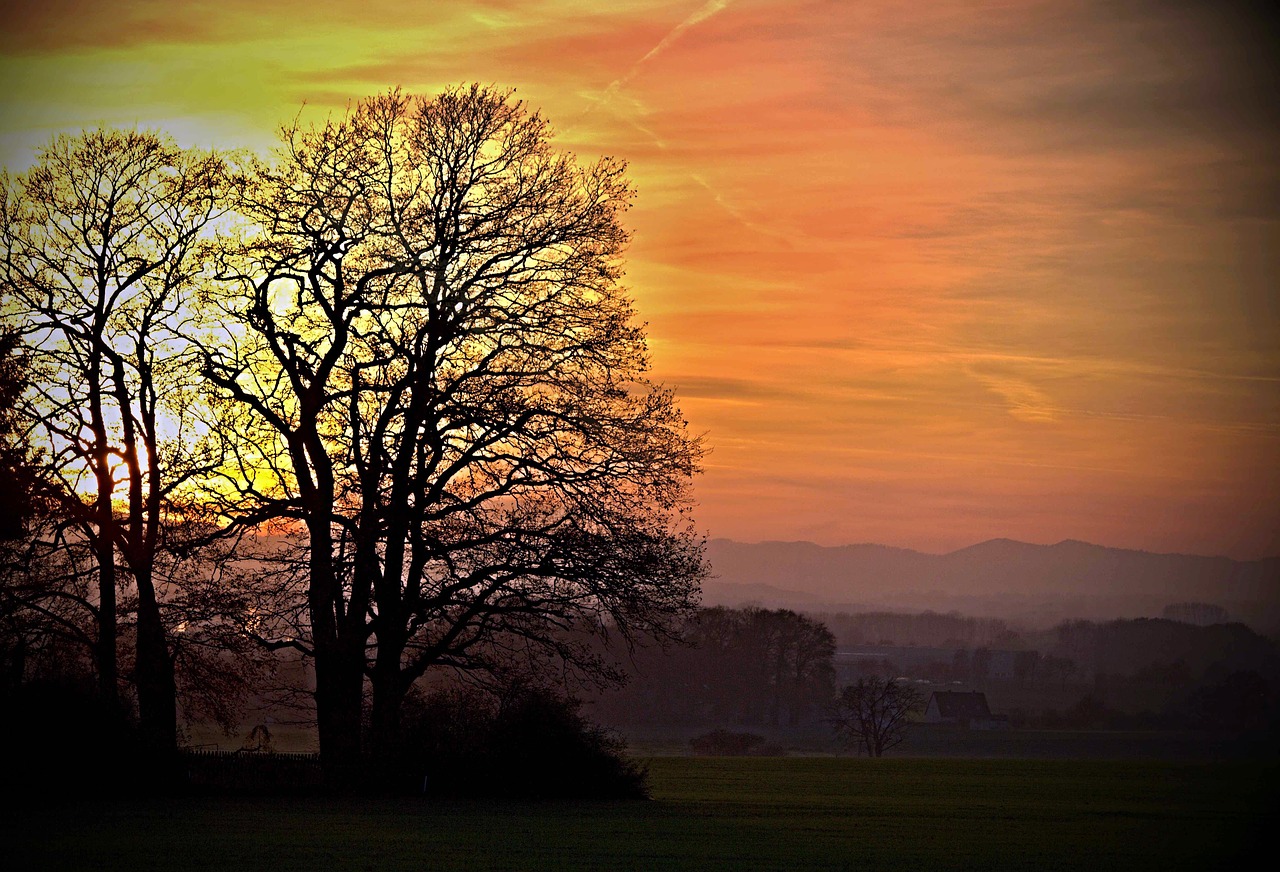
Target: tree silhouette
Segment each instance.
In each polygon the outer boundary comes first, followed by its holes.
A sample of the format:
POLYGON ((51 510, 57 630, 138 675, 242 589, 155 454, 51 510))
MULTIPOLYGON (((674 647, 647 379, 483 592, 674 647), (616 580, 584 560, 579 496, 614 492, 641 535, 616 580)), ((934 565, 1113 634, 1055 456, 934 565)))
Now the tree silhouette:
POLYGON ((668 650, 655 647, 638 652, 633 659, 633 681, 621 692, 611 693, 597 702, 597 709, 617 721, 701 724, 731 724, 791 727, 823 718, 833 694, 835 642, 824 624, 790 610, 714 607, 701 609, 681 627, 681 635, 688 645, 668 650))
POLYGON ((830 719, 838 737, 844 744, 870 756, 878 757, 904 740, 909 715, 923 708, 922 696, 914 689, 894 680, 873 676, 861 678, 853 685, 844 687, 833 704, 830 719))
POLYGON ((33 458, 19 419, 14 410, 18 400, 28 385, 28 360, 16 330, 0 332, 0 504, 7 508, 0 522, 0 542, 11 542, 24 536, 28 522, 36 510, 39 499, 40 483, 33 464, 33 458))
POLYGON ((686 518, 689 480, 701 455, 668 391, 647 381, 645 337, 619 281, 627 233, 620 221, 632 195, 620 162, 607 158, 586 166, 551 147, 548 123, 509 94, 472 86, 421 99, 394 92, 361 101, 338 120, 287 128, 277 162, 260 166, 238 205, 249 226, 225 247, 219 267, 222 283, 207 294, 205 312, 223 330, 204 350, 205 373, 224 394, 222 432, 236 434, 221 494, 224 513, 238 525, 294 537, 304 557, 305 618, 274 639, 314 657, 321 754, 330 771, 352 762, 359 750, 363 685, 367 675, 373 691, 371 748, 392 748, 404 695, 431 667, 493 671, 508 659, 547 656, 589 668, 589 650, 565 631, 589 629, 658 633, 695 603, 703 547, 686 518))
POLYGON ((46 513, 44 490, 21 418, 15 412, 15 406, 28 385, 28 356, 15 330, 0 332, 0 503, 6 510, 0 517, 0 696, 16 690, 23 682, 30 662, 57 629, 62 617, 62 609, 46 608, 39 614, 26 607, 23 594, 35 572, 35 562, 27 541, 31 528, 39 525, 46 513))
POLYGON ((129 584, 136 601, 135 679, 143 733, 154 748, 177 747, 175 673, 158 590, 166 582, 158 568, 176 491, 215 462, 191 436, 190 401, 199 371, 181 333, 189 297, 201 267, 195 248, 222 208, 225 166, 218 156, 184 151, 162 135, 132 131, 98 130, 55 138, 25 175, 3 179, 0 209, 0 281, 5 293, 5 314, 28 343, 32 379, 16 404, 30 438, 42 446, 41 464, 63 522, 52 542, 90 550, 97 573, 95 601, 81 600, 95 617, 94 661, 101 696, 109 706, 118 700, 120 589, 129 584))

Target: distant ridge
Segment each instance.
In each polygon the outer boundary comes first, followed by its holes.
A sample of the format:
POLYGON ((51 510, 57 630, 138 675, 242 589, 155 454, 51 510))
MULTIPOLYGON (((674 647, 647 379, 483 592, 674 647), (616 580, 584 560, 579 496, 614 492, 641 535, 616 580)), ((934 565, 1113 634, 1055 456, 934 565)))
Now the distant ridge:
POLYGON ((1200 601, 1223 606, 1234 618, 1280 628, 1280 557, 1241 562, 1227 558, 1118 549, 1070 539, 1046 546, 1005 539, 988 540, 941 555, 876 544, 824 546, 804 541, 743 543, 727 539, 710 540, 707 555, 715 576, 704 585, 704 599, 710 604, 734 605, 749 601, 771 606, 790 605, 812 609, 821 606, 949 610, 1042 622, 1066 617, 1105 618, 1156 616, 1174 602, 1200 601))

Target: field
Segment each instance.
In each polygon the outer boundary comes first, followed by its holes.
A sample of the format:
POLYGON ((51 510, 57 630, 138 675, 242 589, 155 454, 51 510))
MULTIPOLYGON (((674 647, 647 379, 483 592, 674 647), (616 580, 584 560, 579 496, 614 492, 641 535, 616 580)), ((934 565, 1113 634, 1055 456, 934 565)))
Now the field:
POLYGON ((330 870, 814 870, 1056 869, 1193 870, 1236 867, 1275 825, 1277 767, 1273 764, 1080 761, 661 757, 650 760, 654 801, 605 803, 504 803, 342 798, 190 798, 166 801, 87 802, 22 810, 0 823, 0 866, 12 870, 330 870))

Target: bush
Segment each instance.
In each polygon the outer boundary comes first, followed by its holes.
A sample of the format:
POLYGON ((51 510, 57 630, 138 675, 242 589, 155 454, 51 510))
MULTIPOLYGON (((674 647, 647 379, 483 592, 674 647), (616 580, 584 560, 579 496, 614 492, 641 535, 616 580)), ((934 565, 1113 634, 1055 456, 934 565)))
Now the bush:
POLYGON ((690 745, 695 754, 713 756, 782 756, 786 753, 781 746, 775 743, 767 743, 764 737, 756 734, 744 732, 734 732, 723 729, 717 729, 690 739, 690 745))
POLYGON ((405 784, 432 795, 525 798, 647 798, 647 770, 625 755, 625 744, 619 736, 585 721, 577 703, 547 690, 525 690, 499 700, 487 694, 466 688, 450 688, 411 701, 406 710, 402 759, 398 762, 405 784))
POLYGON ((1233 732, 1261 731, 1273 726, 1280 717, 1280 699, 1267 680, 1254 670, 1232 672, 1221 680, 1201 687, 1191 694, 1185 705, 1188 720, 1195 728, 1233 732))
POLYGON ((13 796, 35 796, 50 799, 133 794, 173 789, 182 784, 177 760, 153 752, 140 741, 135 724, 122 712, 105 706, 91 689, 69 682, 38 681, 6 691, 0 699, 0 762, 7 788, 13 796))

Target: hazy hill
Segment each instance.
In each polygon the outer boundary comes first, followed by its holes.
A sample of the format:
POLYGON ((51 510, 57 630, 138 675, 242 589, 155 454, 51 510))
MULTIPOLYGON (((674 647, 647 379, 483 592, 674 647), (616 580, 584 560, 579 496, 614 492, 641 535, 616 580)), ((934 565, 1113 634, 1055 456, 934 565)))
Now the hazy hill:
POLYGON ((707 605, 754 602, 773 607, 817 608, 951 610, 1045 624, 1069 617, 1100 619, 1161 615, 1166 605, 1196 600, 1223 606, 1234 619, 1247 621, 1267 633, 1280 627, 1280 558, 1244 562, 1218 557, 1155 553, 1106 547, 1072 540, 1042 546, 1000 538, 941 555, 871 544, 827 547, 805 542, 767 542, 751 544, 716 538, 709 543, 708 556, 715 577, 703 587, 707 605))

